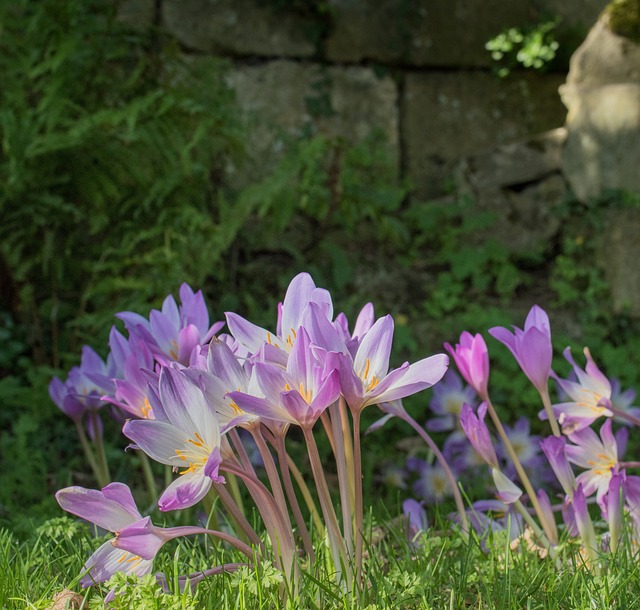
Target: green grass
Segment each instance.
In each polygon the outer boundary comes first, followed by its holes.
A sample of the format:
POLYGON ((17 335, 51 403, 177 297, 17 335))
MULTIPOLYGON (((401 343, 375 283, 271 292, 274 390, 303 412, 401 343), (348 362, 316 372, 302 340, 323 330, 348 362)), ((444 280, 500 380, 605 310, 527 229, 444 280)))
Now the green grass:
MULTIPOLYGON (((243 561, 231 551, 205 541, 185 541, 164 547, 154 567, 166 574, 170 592, 164 594, 151 576, 141 581, 120 576, 113 584, 119 592, 111 606, 115 610, 128 608, 174 610, 194 610, 202 608, 221 610, 281 608, 390 609, 487 609, 506 610, 537 609, 632 610, 640 607, 640 565, 637 552, 628 545, 614 556, 603 555, 600 576, 583 568, 574 547, 567 545, 561 548, 562 568, 558 571, 551 561, 539 557, 536 552, 519 547, 512 551, 507 539, 499 534, 485 543, 486 552, 474 537, 468 542, 453 531, 430 532, 421 539, 419 548, 411 548, 397 527, 380 526, 373 529, 375 542, 368 546, 367 583, 358 599, 350 598, 332 581, 329 564, 321 554, 313 574, 304 571, 298 597, 293 604, 284 605, 281 594, 284 585, 281 576, 271 565, 245 568, 233 574, 214 576, 201 582, 194 593, 178 591, 176 576, 221 562, 243 561)), ((83 594, 82 608, 96 610, 106 608, 101 599, 110 588, 79 590, 78 579, 84 560, 102 542, 94 538, 89 528, 68 517, 51 520, 34 531, 30 539, 20 542, 7 530, 0 531, 0 609, 51 608, 53 596, 68 588, 83 594)))

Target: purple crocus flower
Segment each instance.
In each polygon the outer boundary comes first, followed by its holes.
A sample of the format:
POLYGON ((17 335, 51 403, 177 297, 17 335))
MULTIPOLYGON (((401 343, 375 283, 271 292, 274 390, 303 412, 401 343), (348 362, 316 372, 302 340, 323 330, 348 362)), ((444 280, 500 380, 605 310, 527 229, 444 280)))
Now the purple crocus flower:
POLYGON ((448 352, 452 355, 460 373, 470 386, 473 387, 482 400, 488 400, 489 357, 487 347, 482 335, 478 334, 474 336, 465 330, 460 337, 460 342, 453 347, 448 343, 443 344, 448 352))
POLYGON ((354 357, 360 343, 366 334, 371 328, 375 322, 374 307, 372 303, 367 303, 358 314, 353 331, 354 332, 350 332, 347 318, 344 313, 340 313, 336 318, 334 325, 341 335, 343 341, 350 354, 354 357))
POLYGON ((612 431, 612 422, 609 418, 600 429, 600 437, 590 428, 585 428, 572 433, 568 437, 573 445, 567 445, 565 451, 568 460, 586 470, 576 477, 577 484, 582 486, 584 495, 588 497, 595 492, 598 504, 603 507, 604 498, 608 490, 612 474, 618 470, 618 446, 616 438, 612 431))
POLYGON ((202 369, 192 367, 184 370, 184 374, 194 380, 201 388, 207 400, 216 412, 220 426, 223 431, 235 426, 247 426, 259 422, 259 416, 243 411, 228 394, 233 391, 243 392, 255 396, 263 396, 254 376, 250 375, 249 363, 245 361, 244 367, 240 362, 227 344, 214 337, 202 352, 206 352, 202 369))
POLYGON ((607 493, 606 510, 604 515, 608 522, 609 528, 609 545, 612 552, 616 551, 622 530, 623 524, 623 518, 626 490, 626 483, 625 485, 626 474, 624 470, 616 474, 612 475, 607 493))
POLYGON ((624 490, 626 503, 625 505, 629 512, 635 526, 636 542, 640 542, 638 538, 640 531, 640 476, 626 475, 624 482, 624 490))
POLYGON ((473 447, 463 430, 456 430, 450 434, 444 442, 443 447, 443 454, 454 471, 459 472, 473 472, 479 467, 483 467, 486 463, 483 459, 473 447))
POLYGON ((479 407, 476 415, 468 404, 463 405, 460 416, 460 423, 465 433, 471 444, 476 451, 491 468, 498 468, 498 460, 489 431, 484 421, 487 410, 487 404, 483 402, 479 407))
POLYGON ((403 514, 406 519, 407 531, 407 538, 411 544, 415 544, 420 534, 426 532, 428 528, 428 521, 426 513, 422 505, 414 499, 407 499, 403 501, 402 508, 403 514))
POLYGON ((216 414, 196 384, 182 373, 169 367, 163 367, 160 374, 158 397, 151 395, 155 420, 133 420, 125 423, 123 433, 154 460, 171 466, 176 470, 183 467, 179 477, 162 494, 158 502, 160 510, 169 511, 194 505, 207 494, 213 481, 224 482, 224 478, 217 473, 222 462, 220 429, 216 414))
POLYGON ((154 379, 157 390, 157 375, 150 373, 154 366, 154 358, 148 346, 145 342, 134 337, 131 341, 137 345, 127 357, 123 368, 122 379, 114 379, 115 391, 114 396, 105 396, 104 399, 122 409, 130 416, 143 419, 154 419, 153 409, 149 400, 151 379, 154 379), (146 375, 143 370, 147 371, 146 375))
POLYGON ((86 411, 97 411, 106 404, 102 399, 105 388, 95 382, 95 378, 101 379, 106 377, 109 373, 109 366, 93 349, 85 345, 82 349, 81 363, 79 367, 73 367, 70 371, 66 382, 62 382, 59 378, 54 377, 49 386, 49 394, 55 404, 67 415, 75 421, 79 421, 86 411))
POLYGON ((171 539, 190 534, 201 533, 206 530, 196 527, 161 528, 153 525, 149 517, 142 517, 137 508, 129 488, 121 483, 111 483, 100 491, 75 487, 69 487, 56 492, 56 499, 64 510, 93 523, 99 527, 116 534, 115 538, 106 542, 95 551, 85 564, 83 571, 87 573, 79 580, 82 586, 87 587, 110 579, 115 572, 126 572, 142 576, 151 572, 153 559, 163 544, 171 539))
POLYGON ((471 508, 467 510, 467 515, 472 526, 482 541, 482 546, 486 551, 486 546, 487 538, 491 532, 507 531, 510 541, 514 540, 524 532, 524 525, 522 516, 509 505, 499 500, 493 500, 483 500, 477 501, 472 504, 471 508))
POLYGON ((509 348, 520 367, 535 387, 542 393, 547 391, 548 380, 551 368, 552 356, 552 349, 549 318, 545 311, 535 304, 526 318, 524 330, 514 327, 514 334, 504 327, 494 327, 489 330, 490 334, 509 348))
POLYGON ((519 500, 523 493, 522 490, 497 467, 492 467, 491 470, 493 481, 497 492, 495 496, 505 504, 509 505, 514 503, 519 500))
POLYGON ((469 385, 464 386, 460 377, 452 369, 448 369, 440 382, 434 386, 432 399, 429 405, 431 410, 437 416, 428 420, 425 425, 426 429, 436 432, 453 431, 457 426, 461 409, 464 403, 472 404, 476 396, 475 391, 469 385))
POLYGON ((566 450, 567 442, 564 436, 557 437, 555 436, 550 436, 541 441, 540 446, 565 493, 570 498, 572 498, 576 487, 576 482, 574 474, 566 455, 566 450))
POLYGON ((291 280, 283 302, 278 307, 277 333, 273 333, 250 322, 237 314, 230 312, 226 313, 227 324, 234 338, 251 354, 257 353, 265 343, 273 348, 267 352, 282 366, 286 366, 287 353, 291 351, 296 338, 297 329, 303 325, 303 318, 309 303, 316 303, 322 310, 326 318, 330 321, 333 315, 333 307, 330 294, 324 289, 317 288, 309 273, 300 273, 291 280))
POLYGON ((263 396, 252 396, 244 392, 230 392, 227 396, 243 410, 268 420, 311 428, 326 408, 338 399, 340 392, 338 372, 334 369, 327 369, 311 348, 309 335, 303 327, 299 327, 287 363, 286 370, 269 362, 255 362, 252 368, 263 396))
POLYGON ((565 357, 573 367, 577 380, 554 378, 562 390, 572 401, 553 405, 553 409, 565 434, 585 428, 601 416, 612 417, 611 405, 611 385, 606 376, 602 373, 593 360, 587 347, 583 350, 587 359, 585 370, 579 368, 572 358, 570 348, 566 348, 564 352, 565 357))
POLYGON ((442 466, 437 463, 433 464, 429 464, 420 459, 417 470, 418 478, 412 485, 412 489, 415 494, 429 504, 434 503, 439 503, 446 497, 452 494, 450 483, 442 466))
POLYGON ((445 354, 438 354, 424 359, 412 364, 406 362, 399 368, 389 371, 389 361, 394 329, 393 318, 389 315, 377 320, 361 341, 354 357, 347 353, 328 353, 326 362, 336 362, 340 372, 340 389, 348 405, 353 412, 358 412, 370 405, 393 401, 410 395, 432 386, 439 381, 447 370, 449 359, 445 354))
MULTIPOLYGON (((614 378, 610 378, 611 388, 611 395, 610 397, 611 403, 615 410, 629 415, 640 420, 640 407, 634 405, 637 395, 636 390, 632 388, 622 391, 620 380, 614 378)), ((624 425, 634 425, 623 417, 618 416, 614 416, 614 420, 624 425)))
POLYGON ((123 320, 131 335, 136 336, 146 342, 158 361, 166 365, 174 361, 187 365, 197 354, 198 348, 206 343, 225 325, 221 321, 209 326, 209 316, 201 290, 195 293, 185 282, 179 289, 181 304, 180 308, 171 294, 166 297, 160 311, 154 309, 150 313, 149 320, 138 314, 131 312, 122 312, 115 315, 123 320))
POLYGON ((591 563, 597 560, 597 546, 595 530, 589 513, 585 494, 581 483, 579 483, 574 495, 571 504, 573 511, 573 518, 591 563))

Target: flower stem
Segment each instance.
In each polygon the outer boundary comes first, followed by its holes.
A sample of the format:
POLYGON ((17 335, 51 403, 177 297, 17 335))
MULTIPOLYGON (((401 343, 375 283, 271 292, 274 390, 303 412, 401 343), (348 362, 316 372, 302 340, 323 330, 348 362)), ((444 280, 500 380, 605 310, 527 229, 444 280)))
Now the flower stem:
POLYGON ((141 460, 141 464, 148 492, 150 496, 150 502, 154 502, 158 497, 158 491, 150 461, 147 455, 142 451, 140 451, 139 454, 141 460))
POLYGON ((295 545, 288 517, 283 516, 277 503, 272 494, 267 488, 256 476, 245 471, 237 464, 231 461, 225 460, 220 467, 223 471, 235 474, 244 481, 261 515, 271 541, 276 566, 282 571, 287 578, 292 577, 295 589, 299 576, 299 570, 295 560, 295 545))
POLYGON ((92 421, 94 432, 94 443, 96 450, 97 462, 102 474, 103 480, 107 480, 107 484, 111 482, 111 477, 105 451, 104 440, 100 425, 100 415, 96 412, 91 412, 90 415, 92 421))
POLYGON ((544 391, 540 393, 544 408, 548 418, 552 432, 556 437, 560 437, 561 434, 557 419, 553 410, 549 394, 548 387, 545 387, 544 391))
POLYGON ((81 445, 86 458, 90 466, 99 487, 104 487, 109 484, 110 481, 104 479, 102 472, 98 465, 96 458, 83 426, 80 421, 75 421, 76 428, 81 445))
POLYGON ((362 463, 361 454, 360 430, 361 410, 352 410, 353 424, 353 466, 355 490, 355 500, 354 504, 355 522, 355 573, 358 580, 362 577, 363 547, 364 538, 363 507, 362 463))
POLYGON ((283 517, 289 519, 289 514, 281 482, 273 457, 263 437, 259 427, 252 425, 249 429, 255 441, 261 456, 269 481, 273 495, 278 505, 283 517))
POLYGON ((325 528, 323 522, 312 495, 306 483, 302 474, 295 463, 287 453, 287 462, 289 471, 293 476, 301 492, 306 505, 312 517, 315 529, 320 533, 324 531, 325 528))
MULTIPOLYGON (((264 549, 259 537, 246 518, 243 512, 236 502, 234 498, 226 488, 224 484, 214 483, 214 487, 221 501, 233 519, 249 541, 263 551, 264 549)), ((235 475, 228 473, 229 479, 237 480, 235 475)))
POLYGON ((515 468, 519 478, 525 489, 532 505, 548 539, 553 541, 553 531, 551 527, 547 522, 543 511, 529 478, 520 461, 508 437, 491 401, 487 395, 486 400, 488 411, 496 429, 515 468))
POLYGON ((286 494, 296 522, 301 539, 306 553, 311 564, 315 561, 315 554, 309 532, 304 519, 292 484, 290 471, 288 465, 288 455, 286 451, 285 439, 284 435, 276 435, 276 445, 279 463, 286 494))
POLYGON ((308 453, 322 511, 326 525, 336 573, 339 577, 344 566, 346 573, 347 588, 351 589, 352 578, 345 545, 342 537, 324 473, 314 436, 310 427, 302 428, 307 447, 308 453))
MULTIPOLYGON (((341 397, 340 402, 335 403, 329 407, 329 410, 335 443, 333 447, 335 456, 341 502, 343 534, 349 556, 352 557, 354 549, 353 529, 354 525, 353 520, 353 504, 348 473, 346 449, 345 446, 345 438, 349 437, 349 445, 350 441, 349 428, 345 431, 342 426, 344 422, 342 418, 341 413, 344 407, 343 399, 341 397)), ((353 473, 353 456, 351 453, 351 470, 353 473)))

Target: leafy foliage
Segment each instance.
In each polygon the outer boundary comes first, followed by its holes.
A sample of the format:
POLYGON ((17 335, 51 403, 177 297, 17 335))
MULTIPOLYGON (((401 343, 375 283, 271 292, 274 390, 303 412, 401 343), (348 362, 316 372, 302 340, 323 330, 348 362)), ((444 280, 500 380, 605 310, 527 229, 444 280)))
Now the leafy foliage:
POLYGON ((497 64, 497 72, 500 77, 506 77, 516 67, 531 68, 537 70, 543 70, 555 59, 560 43, 555 39, 554 32, 561 20, 557 18, 552 20, 541 22, 535 25, 521 28, 513 27, 505 30, 486 43, 485 48, 491 52, 491 57, 497 64))
POLYGON ((18 294, 20 315, 31 322, 36 359, 59 364, 59 341, 72 347, 88 336, 104 335, 108 327, 102 313, 116 303, 143 304, 172 284, 185 280, 200 283, 206 272, 202 261, 215 262, 234 235, 221 231, 212 212, 217 194, 211 175, 217 159, 238 147, 231 96, 222 83, 221 66, 215 62, 185 62, 160 35, 133 33, 116 20, 116 4, 99 0, 88 2, 73 1, 62 3, 50 1, 2 4, 1 67, 4 85, 0 94, 0 133, 2 140, 0 210, 4 220, 0 229, 0 254, 8 271, 10 284, 18 294), (203 70, 207 69, 207 86, 201 87, 203 70), (71 327, 71 338, 58 338, 71 327))

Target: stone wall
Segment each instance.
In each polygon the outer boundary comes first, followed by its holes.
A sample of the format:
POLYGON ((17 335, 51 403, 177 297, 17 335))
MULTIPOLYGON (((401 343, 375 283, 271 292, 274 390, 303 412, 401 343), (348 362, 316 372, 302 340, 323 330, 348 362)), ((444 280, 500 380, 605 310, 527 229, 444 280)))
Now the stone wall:
POLYGON ((186 53, 229 56, 235 68, 228 80, 254 128, 252 178, 268 171, 284 137, 311 128, 321 133, 359 139, 373 130, 386 134, 392 159, 397 160, 398 170, 413 183, 416 195, 429 198, 442 195, 460 158, 562 125, 566 114, 557 92, 566 75, 523 73, 501 80, 491 73, 491 59, 484 44, 507 27, 533 25, 548 15, 562 16, 564 31, 588 31, 607 1, 603 0, 309 0, 126 0, 122 6, 122 17, 142 28, 157 23, 176 38, 186 53), (313 113, 312 100, 324 100, 331 113, 313 113))
MULTIPOLYGON (((441 198, 452 186, 471 197, 477 207, 496 213, 489 233, 514 253, 543 253, 560 229, 550 210, 571 191, 584 202, 612 188, 640 189, 640 173, 636 170, 640 153, 640 43, 611 32, 604 0, 121 0, 121 18, 140 28, 160 25, 179 42, 185 52, 196 58, 212 54, 229 58, 233 66, 228 80, 251 126, 250 163, 230 177, 239 186, 268 174, 291 137, 311 132, 358 142, 374 131, 383 134, 399 176, 409 180, 416 198, 441 198), (585 40, 571 60, 571 73, 518 72, 503 80, 494 76, 485 43, 506 28, 537 24, 549 16, 562 17, 560 36, 572 37, 574 46, 585 40)), ((627 311, 640 318, 640 251, 636 238, 640 225, 640 210, 611 210, 597 258, 610 284, 613 311, 627 311)))

